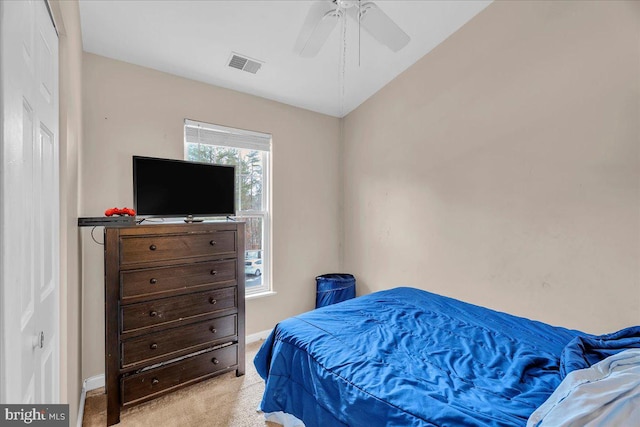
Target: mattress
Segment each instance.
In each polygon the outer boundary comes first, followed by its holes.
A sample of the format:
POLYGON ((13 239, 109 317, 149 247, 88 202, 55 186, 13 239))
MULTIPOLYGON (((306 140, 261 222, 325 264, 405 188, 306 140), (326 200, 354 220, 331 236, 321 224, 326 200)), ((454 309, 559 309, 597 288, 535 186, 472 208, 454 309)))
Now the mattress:
POLYGON ((552 393, 561 382, 561 353, 567 344, 578 337, 587 334, 495 311, 413 288, 394 288, 318 309, 286 320, 278 324, 259 351, 254 361, 259 374, 266 380, 261 409, 266 412, 284 411, 303 421, 307 427, 352 426, 525 426, 528 418, 552 393))

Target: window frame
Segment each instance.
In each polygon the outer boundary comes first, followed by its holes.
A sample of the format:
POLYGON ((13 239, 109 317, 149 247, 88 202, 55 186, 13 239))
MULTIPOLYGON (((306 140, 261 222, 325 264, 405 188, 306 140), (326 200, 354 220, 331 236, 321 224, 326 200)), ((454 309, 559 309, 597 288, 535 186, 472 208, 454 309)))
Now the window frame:
MULTIPOLYGON (((235 218, 239 220, 258 218, 262 219, 262 238, 261 257, 263 266, 261 285, 245 289, 245 298, 252 298, 260 296, 273 294, 272 267, 272 251, 271 236, 272 232, 271 205, 271 189, 272 177, 271 173, 272 151, 272 138, 270 134, 239 129, 188 119, 184 119, 184 138, 183 143, 185 160, 192 161, 189 157, 189 144, 197 144, 244 150, 260 151, 262 156, 262 198, 261 202, 262 210, 241 210, 242 206, 240 185, 236 189, 236 198, 237 202, 235 218), (222 143, 206 142, 198 138, 198 142, 188 141, 187 128, 196 128, 218 133, 220 137, 226 139, 222 143)), ((236 177, 238 181, 241 174, 241 167, 236 167, 236 177)), ((244 264, 241 269, 244 273, 244 264)))

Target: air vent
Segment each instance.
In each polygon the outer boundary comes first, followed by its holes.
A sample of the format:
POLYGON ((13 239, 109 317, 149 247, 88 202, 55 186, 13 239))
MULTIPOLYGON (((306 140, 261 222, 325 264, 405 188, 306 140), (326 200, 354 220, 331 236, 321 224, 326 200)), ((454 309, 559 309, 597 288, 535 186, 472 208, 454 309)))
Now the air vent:
POLYGON ((234 68, 254 74, 261 68, 263 62, 251 59, 245 56, 240 55, 233 52, 229 61, 228 66, 234 68))

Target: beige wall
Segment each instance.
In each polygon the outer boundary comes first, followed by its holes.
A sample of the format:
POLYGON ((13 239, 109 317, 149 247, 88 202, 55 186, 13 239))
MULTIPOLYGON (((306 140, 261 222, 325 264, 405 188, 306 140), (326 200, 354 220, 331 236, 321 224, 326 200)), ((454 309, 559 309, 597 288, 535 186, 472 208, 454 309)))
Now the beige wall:
MULTIPOLYGON (((84 141, 81 160, 81 215, 100 216, 106 207, 132 205, 131 156, 135 154, 182 159, 182 119, 187 118, 273 134, 273 228, 275 296, 246 302, 248 334, 272 327, 279 320, 314 307, 314 275, 343 268, 358 277, 359 294, 407 284, 531 318, 598 333, 637 323, 640 313, 640 51, 640 2, 496 2, 342 121, 289 106, 90 54, 83 55, 84 141)), ((103 373, 103 282, 102 247, 92 242, 86 229, 81 231, 83 260, 82 377, 103 373)))
POLYGON ((494 2, 469 23, 344 119, 344 261, 346 269, 357 275, 360 294, 401 285, 414 286, 516 314, 595 333, 606 332, 639 323, 640 306, 640 2, 519 2, 494 2))
POLYGON ((60 316, 61 368, 60 372, 61 400, 70 404, 70 424, 75 426, 82 383, 81 369, 80 316, 81 311, 80 296, 79 248, 77 223, 78 211, 78 193, 79 155, 82 142, 82 105, 81 92, 82 70, 82 43, 78 2, 52 1, 51 6, 59 34, 59 99, 60 183, 60 284, 60 316))
MULTIPOLYGON (((278 295, 246 301, 247 334, 272 328, 278 320, 313 308, 315 300, 315 275, 336 270, 339 266, 338 193, 339 120, 264 99, 212 86, 141 67, 85 53, 83 74, 84 141, 82 156, 82 202, 81 213, 85 216, 99 216, 109 207, 133 206, 131 155, 143 155, 183 159, 183 119, 188 118, 233 127, 273 134, 272 162, 273 188, 273 285, 278 295)), ((84 378, 104 372, 103 266, 102 247, 92 242, 87 230, 83 230, 83 374, 84 378)))

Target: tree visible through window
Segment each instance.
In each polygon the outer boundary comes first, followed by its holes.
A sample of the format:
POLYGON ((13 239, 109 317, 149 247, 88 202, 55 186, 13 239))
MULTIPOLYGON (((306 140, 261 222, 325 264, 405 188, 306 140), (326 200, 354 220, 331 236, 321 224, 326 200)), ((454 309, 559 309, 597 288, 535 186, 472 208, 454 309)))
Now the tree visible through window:
POLYGON ((247 295, 258 293, 270 290, 269 277, 270 256, 269 249, 269 221, 268 174, 270 147, 270 135, 256 133, 185 120, 185 156, 187 160, 193 161, 235 166, 236 174, 236 216, 245 222, 245 279, 247 295))

